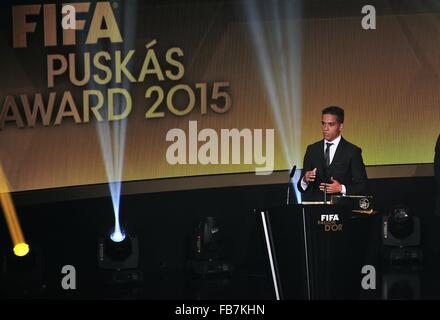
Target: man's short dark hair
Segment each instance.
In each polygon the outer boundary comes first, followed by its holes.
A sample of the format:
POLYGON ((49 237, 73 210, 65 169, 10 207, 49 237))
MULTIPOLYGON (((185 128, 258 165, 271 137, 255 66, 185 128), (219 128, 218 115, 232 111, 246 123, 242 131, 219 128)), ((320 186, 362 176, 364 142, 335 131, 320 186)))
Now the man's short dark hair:
POLYGON ((343 123, 344 121, 344 111, 341 107, 335 106, 329 106, 322 110, 322 115, 327 114, 335 115, 337 117, 337 121, 340 123, 343 123))

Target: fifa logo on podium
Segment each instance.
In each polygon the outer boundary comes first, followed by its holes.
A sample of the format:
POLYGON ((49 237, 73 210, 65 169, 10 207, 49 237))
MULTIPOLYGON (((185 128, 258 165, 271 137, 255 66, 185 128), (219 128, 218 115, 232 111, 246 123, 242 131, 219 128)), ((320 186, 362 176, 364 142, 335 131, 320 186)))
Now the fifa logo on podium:
POLYGON ((320 221, 318 221, 318 225, 323 225, 324 227, 324 231, 327 232, 335 232, 342 231, 342 223, 338 223, 340 222, 339 215, 337 214, 322 214, 320 217, 320 221))
POLYGON ((328 222, 339 221, 339 217, 338 214, 324 214, 322 215, 321 216, 321 222, 328 222))

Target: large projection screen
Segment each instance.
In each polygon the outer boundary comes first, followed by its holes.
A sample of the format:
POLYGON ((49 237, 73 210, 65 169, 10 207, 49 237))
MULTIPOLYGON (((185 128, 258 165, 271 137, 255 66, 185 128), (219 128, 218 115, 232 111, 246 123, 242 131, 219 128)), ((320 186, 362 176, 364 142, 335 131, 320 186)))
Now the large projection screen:
POLYGON ((220 134, 222 129, 250 130, 255 141, 255 131, 261 129, 264 137, 271 128, 274 133, 273 171, 286 170, 296 163, 300 168, 307 145, 320 139, 320 112, 327 105, 339 105, 346 110, 344 137, 362 148, 366 166, 429 164, 433 162, 435 142, 440 130, 439 50, 440 14, 434 13, 377 16, 377 30, 361 29, 360 17, 306 18, 283 16, 278 19, 251 16, 247 6, 239 3, 226 5, 211 3, 161 5, 151 6, 140 1, 114 2, 84 2, 76 7, 77 23, 84 22, 80 29, 68 32, 62 26, 62 5, 28 1, 27 6, 4 3, 0 14, 0 159, 12 192, 107 183, 110 179, 105 163, 120 168, 122 182, 167 178, 253 172, 258 165, 250 154, 253 163, 245 163, 245 149, 242 144, 240 163, 202 163, 196 155, 194 164, 188 161, 207 141, 191 141, 190 126, 197 134, 204 128, 218 135, 218 160, 221 156, 220 134), (167 132, 181 128, 186 135, 186 164, 171 164, 165 155, 174 141, 167 141, 167 132), (103 128, 109 133, 104 141, 99 132, 103 128), (91 110, 101 102, 99 110, 91 110), (111 104, 115 115, 111 118, 111 104))

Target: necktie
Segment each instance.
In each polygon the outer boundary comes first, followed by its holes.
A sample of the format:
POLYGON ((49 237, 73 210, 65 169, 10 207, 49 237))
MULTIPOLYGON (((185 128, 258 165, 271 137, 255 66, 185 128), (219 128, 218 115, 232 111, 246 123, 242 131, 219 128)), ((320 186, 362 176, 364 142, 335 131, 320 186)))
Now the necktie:
POLYGON ((332 143, 327 142, 326 145, 327 146, 325 150, 325 163, 326 167, 329 167, 330 163, 330 146, 334 144, 332 143))

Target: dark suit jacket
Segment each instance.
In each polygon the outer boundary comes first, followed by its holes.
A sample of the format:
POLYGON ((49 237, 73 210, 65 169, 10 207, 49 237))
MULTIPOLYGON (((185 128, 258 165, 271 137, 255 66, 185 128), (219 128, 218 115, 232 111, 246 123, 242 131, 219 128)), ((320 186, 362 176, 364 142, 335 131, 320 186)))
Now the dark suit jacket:
POLYGON ((436 183, 437 192, 436 201, 436 214, 440 216, 440 136, 439 134, 436 144, 435 150, 434 167, 436 183))
POLYGON ((325 168, 324 155, 324 139, 308 146, 304 159, 301 177, 297 185, 299 191, 303 193, 303 200, 308 201, 316 201, 323 200, 323 193, 318 189, 321 182, 330 182, 331 176, 340 183, 346 186, 346 195, 366 195, 368 192, 368 180, 360 148, 341 137, 332 162, 328 168, 325 168), (309 183, 307 190, 303 190, 301 186, 301 181, 306 171, 312 170, 317 167, 316 181, 309 183))

